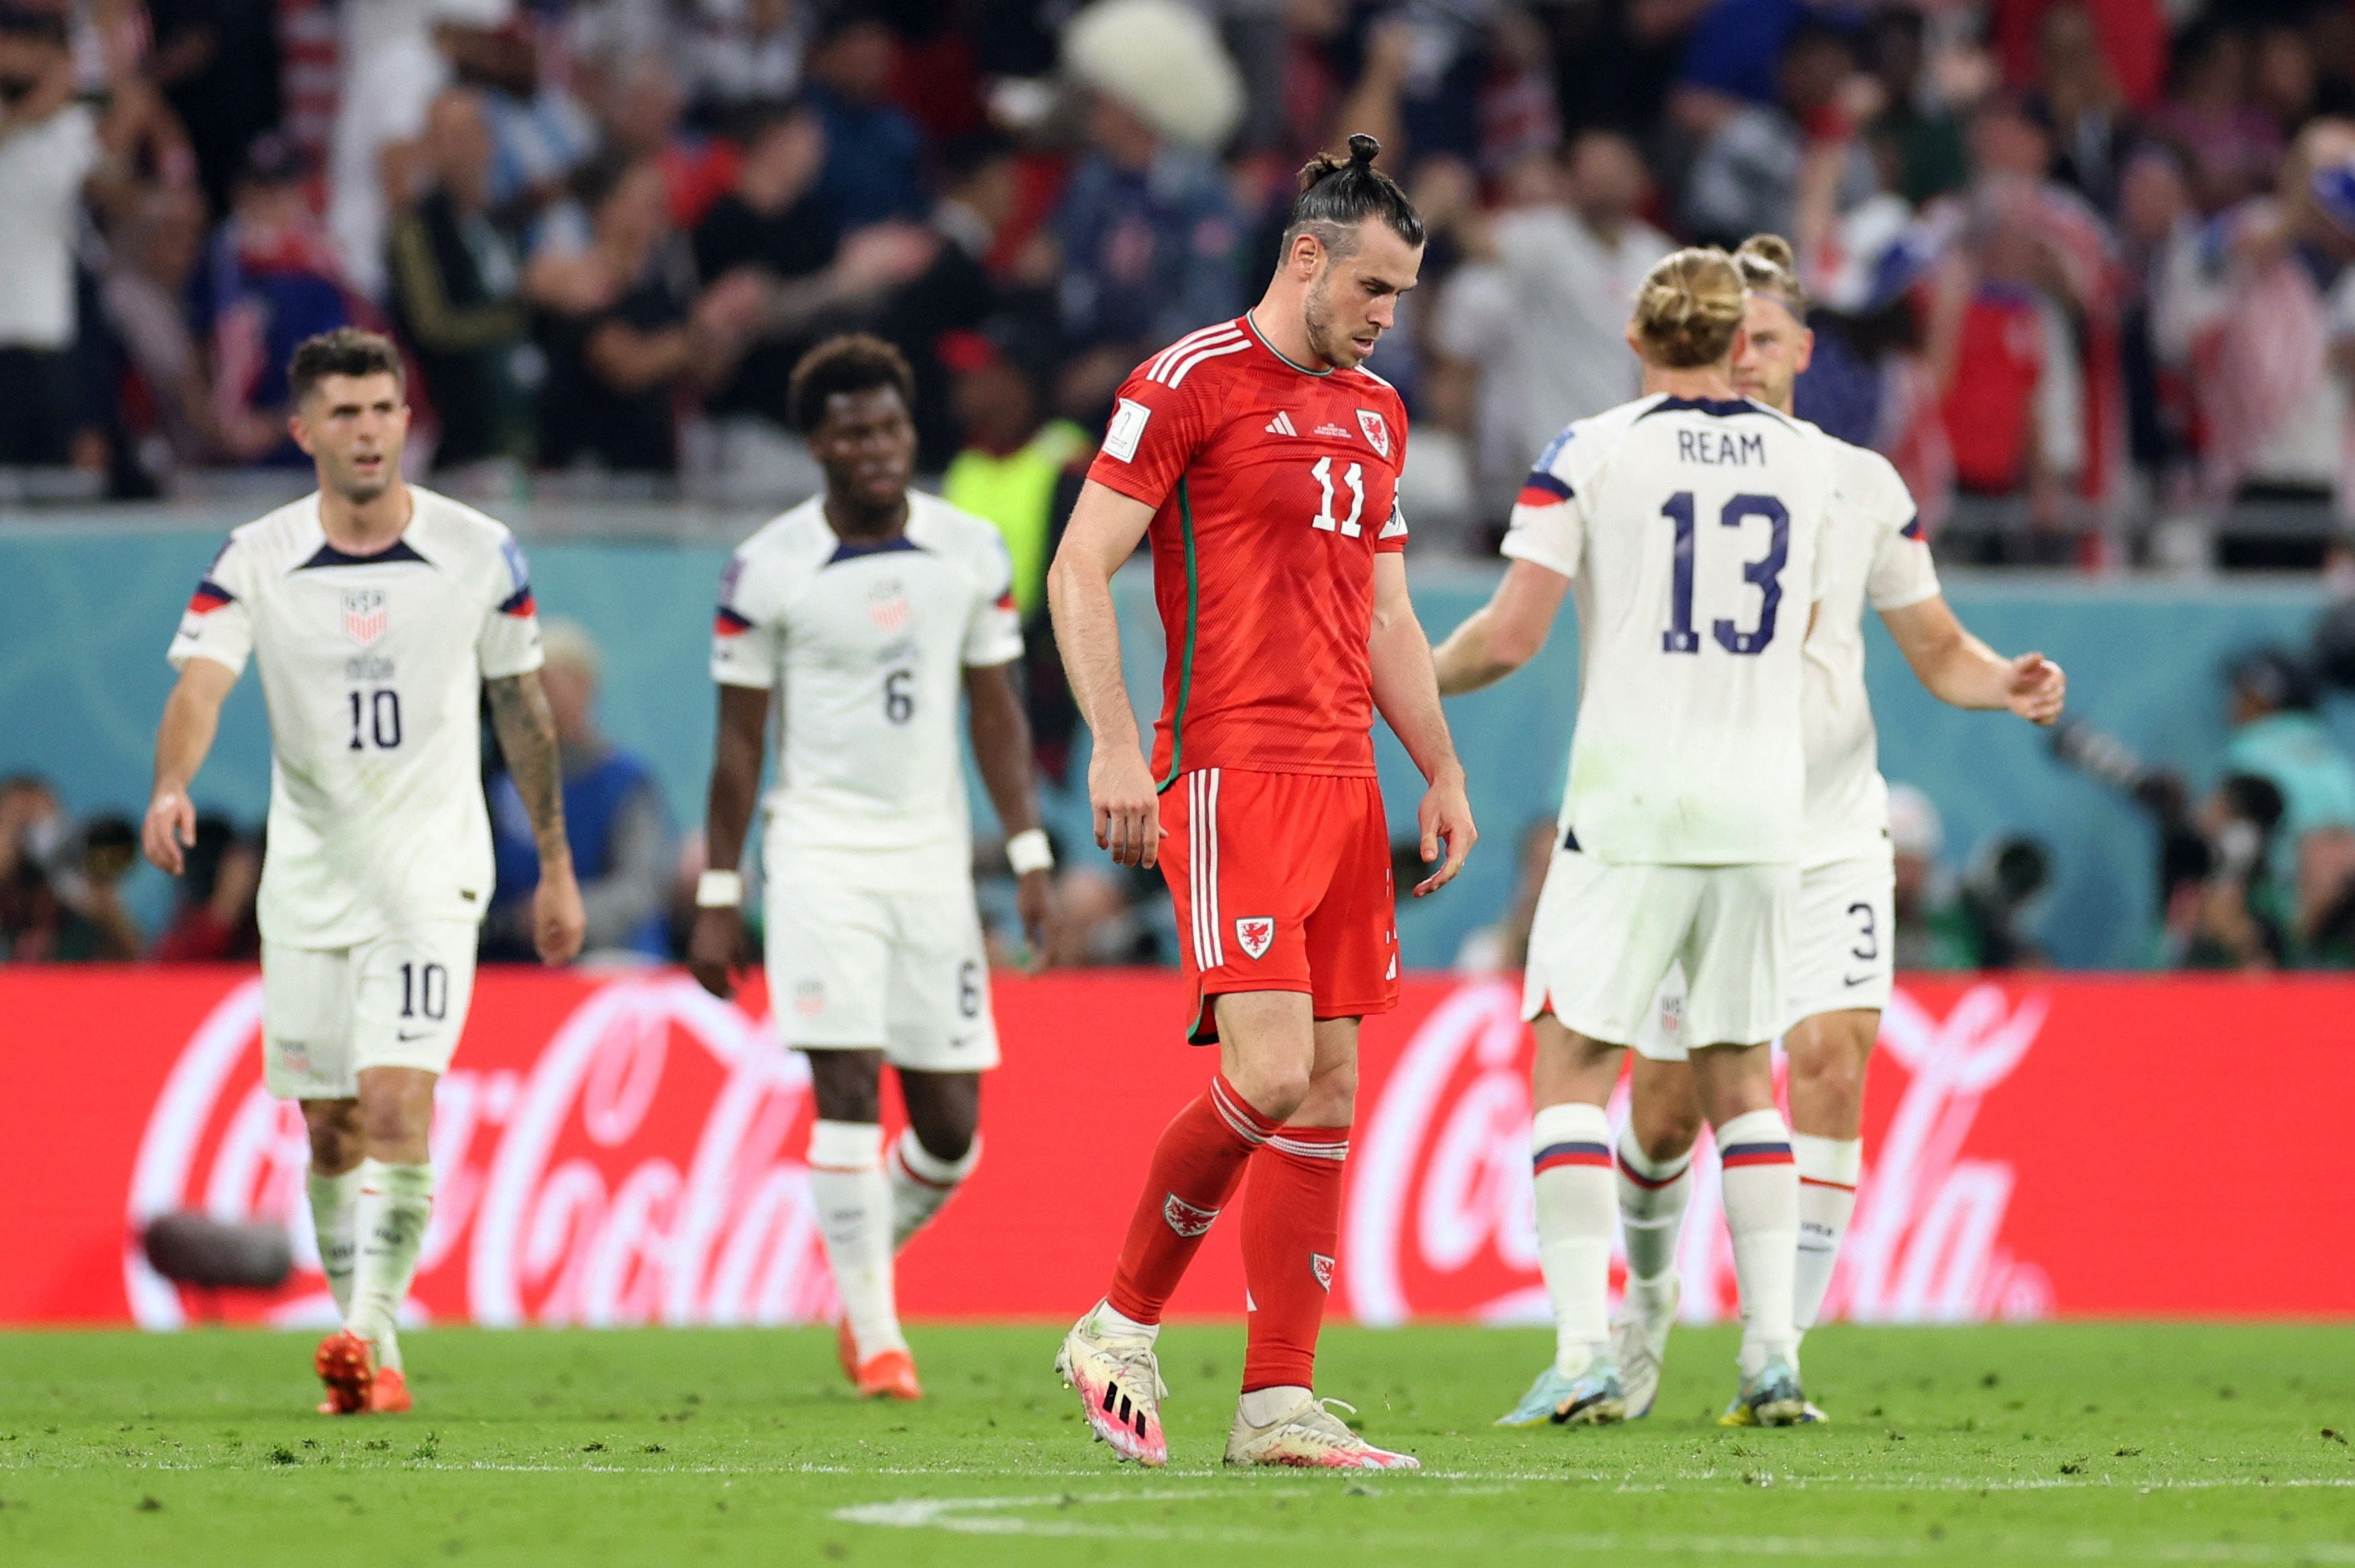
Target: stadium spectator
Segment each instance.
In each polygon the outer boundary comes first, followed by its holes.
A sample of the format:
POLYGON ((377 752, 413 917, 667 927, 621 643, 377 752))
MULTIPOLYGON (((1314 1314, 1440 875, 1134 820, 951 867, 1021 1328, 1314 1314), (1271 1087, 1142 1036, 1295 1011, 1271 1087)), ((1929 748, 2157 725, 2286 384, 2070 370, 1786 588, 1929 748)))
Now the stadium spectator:
POLYGON ((761 287, 750 279, 725 280, 696 299, 691 259, 669 225, 669 199, 660 167, 653 159, 610 152, 582 169, 575 184, 590 229, 588 246, 577 251, 545 250, 526 268, 525 293, 539 309, 538 336, 547 356, 548 378, 542 398, 540 462, 545 468, 591 467, 620 473, 670 475, 679 464, 675 400, 684 390, 725 383, 762 303, 761 287))
POLYGON ((488 36, 453 62, 456 83, 477 92, 493 144, 488 176, 489 207, 506 219, 520 222, 561 198, 564 178, 595 151, 600 132, 594 118, 557 70, 549 69, 534 37, 518 27, 488 36))
POLYGON ((1892 166, 1890 185, 1904 200, 1916 206, 1960 188, 1967 176, 1967 160, 1961 121, 1925 80, 1925 22, 1920 10, 1893 5, 1873 13, 1863 41, 1863 64, 1881 91, 1881 106, 1868 126, 1870 140, 1892 166))
MULTIPOLYGON (((630 952, 660 958, 668 953, 666 920, 676 856, 668 811, 650 763, 604 737, 595 717, 602 659, 594 642, 578 624, 556 618, 544 624, 541 683, 555 726, 562 766, 565 828, 588 921, 581 951, 589 955, 630 952)), ((535 962, 530 897, 539 880, 538 850, 528 816, 512 778, 502 768, 488 789, 497 884, 483 933, 483 956, 489 960, 535 962)))
POLYGON ((496 48, 496 34, 513 17, 513 0, 375 0, 339 7, 342 76, 329 170, 327 226, 344 272, 370 299, 382 293, 390 210, 381 156, 387 148, 419 136, 429 105, 452 78, 452 58, 479 48, 496 48))
POLYGON ((663 176, 670 224, 683 230, 691 229, 735 179, 735 148, 731 142, 691 131, 683 123, 684 100, 677 74, 665 52, 650 48, 633 51, 613 65, 596 99, 604 155, 653 160, 663 176))
POLYGON ((306 197, 309 170, 295 149, 282 137, 270 134, 253 144, 234 190, 231 217, 215 235, 199 298, 210 332, 216 424, 222 446, 236 461, 296 466, 308 464, 287 433, 288 367, 295 346, 312 336, 360 321, 368 312, 347 285, 339 262, 306 197))
POLYGON ((194 467, 218 460, 221 450, 203 346, 190 325, 186 308, 190 287, 203 255, 206 233, 204 199, 192 189, 155 185, 144 191, 119 219, 112 236, 100 294, 110 330, 129 361, 123 411, 128 434, 140 443, 139 463, 151 475, 194 467))
POLYGON ((1891 781, 1889 791, 1890 828, 1894 867, 1894 949, 1899 971, 1970 970, 1980 966, 1977 943, 1958 901, 1954 879, 1943 868, 1944 828, 1939 812, 1927 795, 1915 786, 1891 781))
POLYGON ((2037 89, 2030 100, 2032 112, 2049 131, 2054 148, 2051 174, 2104 211, 2115 211, 2118 204, 2119 182, 2126 153, 2135 142, 2137 128, 2125 97, 2102 51, 2097 25, 2090 9, 2080 4, 2050 5, 2037 21, 2037 89))
POLYGON ((1562 127, 1547 35, 1540 20, 1529 10, 1511 6, 1497 13, 1486 39, 1486 75, 1477 91, 1476 104, 1478 124, 1477 164, 1483 174, 1492 178, 1528 155, 1551 155, 1562 144, 1562 127))
POLYGON ((2252 198, 2214 218, 2193 246, 2178 248, 2154 301, 2155 341, 2162 357, 2191 380, 2209 429, 2203 486, 2211 497, 2317 504, 2339 496, 2343 516, 2349 504, 2341 490, 2351 400, 2347 355, 2355 327, 2355 122, 2318 119, 2299 135, 2272 195, 2252 198))
POLYGON ((1430 339, 1442 376, 1473 387, 1471 417, 1483 514, 1501 519, 1535 454, 1564 426, 1637 396, 1639 366, 1623 344, 1628 302, 1649 268, 1675 244, 1637 214, 1650 192, 1647 176, 1635 144, 1615 132, 1589 131, 1573 139, 1558 167, 1551 156, 1533 156, 1516 165, 1509 187, 1517 200, 1487 220, 1475 260, 1443 284, 1430 339))
POLYGON ((2176 47, 2169 97, 2149 115, 2150 133, 2173 145, 2185 158, 2202 210, 2217 212, 2263 192, 2282 159, 2285 144, 2282 129, 2264 109, 2252 101, 2250 47, 2247 34, 2230 16, 2210 16, 2196 25, 2176 47))
POLYGON ((951 368, 938 349, 948 335, 990 329, 1001 339, 1038 343, 1040 361, 1051 359, 1056 336, 1050 281, 1036 264, 1039 247, 1031 245, 1005 267, 997 263, 1021 201, 1019 162, 1014 144, 985 131, 959 138, 945 150, 937 168, 943 192, 922 235, 923 265, 887 300, 875 330, 908 357, 916 380, 912 414, 917 426, 919 472, 943 469, 960 448, 963 434, 951 407, 951 368))
POLYGON ((2318 695, 2312 674, 2300 660, 2277 649, 2260 649, 2235 661, 2227 672, 2231 736, 2222 761, 2227 771, 2264 780, 2279 792, 2283 807, 2270 860, 2271 875, 2281 890, 2293 956, 2355 890, 2355 765, 2337 743, 2318 713, 2318 695))
POLYGON ((521 256, 516 235, 491 210, 493 144, 481 94, 455 88, 440 95, 428 112, 422 150, 429 184, 421 196, 395 219, 391 238, 391 305, 396 324, 421 374, 421 394, 439 420, 433 463, 437 473, 448 474, 486 464, 528 462, 532 451, 532 395, 539 362, 529 343, 529 310, 520 293, 521 256))
POLYGON ((690 117, 715 127, 723 127, 749 106, 789 99, 800 88, 808 40, 809 12, 796 0, 707 0, 698 8, 680 42, 679 52, 690 117))
POLYGON ((197 819, 195 845, 186 851, 185 874, 176 891, 177 906, 167 927, 158 936, 146 955, 155 962, 253 962, 261 952, 255 904, 264 853, 259 837, 241 835, 229 818, 209 813, 197 819))
MULTIPOLYGON (((1753 232, 1792 233, 1807 140, 1845 121, 1838 100, 1857 65, 1853 43, 1845 29, 1808 16, 1793 27, 1776 69, 1776 92, 1771 102, 1688 92, 1685 113, 1702 139, 1686 184, 1681 211, 1685 225, 1695 240, 1731 247, 1753 232)), ((1861 200, 1875 188, 1877 174, 1861 148, 1849 147, 1838 179, 1843 205, 1861 200)))
POLYGON ((873 225, 844 237, 830 199, 817 187, 827 145, 823 121, 807 103, 767 105, 750 113, 742 126, 743 154, 733 189, 716 201, 692 237, 697 270, 705 283, 755 287, 762 297, 754 342, 735 371, 706 405, 715 418, 716 471, 738 494, 763 496, 813 487, 818 479, 799 442, 784 426, 785 389, 794 365, 818 333, 878 316, 889 292, 920 273, 936 248, 930 234, 904 222, 873 225))
POLYGON ((808 96, 826 124, 827 155, 819 187, 847 229, 894 219, 920 219, 925 210, 921 175, 922 140, 914 121, 888 98, 897 46, 892 32, 879 16, 853 4, 836 10, 820 27, 808 56, 808 96))
POLYGON ((209 211, 215 219, 227 213, 233 184, 247 149, 258 136, 279 128, 286 107, 282 86, 282 59, 276 0, 144 0, 154 41, 145 69, 186 132, 209 211))
POLYGON ((129 196, 130 174, 121 159, 143 107, 132 82, 124 81, 105 121, 80 99, 62 15, 12 6, 0 10, 0 465, 102 467, 107 460, 99 411, 91 407, 70 359, 80 330, 75 259, 85 195, 117 203, 129 196))
POLYGON ((1064 334, 1083 353, 1059 400, 1065 409, 1106 407, 1121 377, 1156 347, 1241 310, 1235 254, 1241 221, 1224 176, 1209 155, 1240 114, 1240 86, 1233 66, 1205 23, 1174 0, 1100 0, 1066 33, 1066 69, 1086 91, 1087 151, 1074 170, 1049 227, 1060 253, 1060 309, 1064 334))

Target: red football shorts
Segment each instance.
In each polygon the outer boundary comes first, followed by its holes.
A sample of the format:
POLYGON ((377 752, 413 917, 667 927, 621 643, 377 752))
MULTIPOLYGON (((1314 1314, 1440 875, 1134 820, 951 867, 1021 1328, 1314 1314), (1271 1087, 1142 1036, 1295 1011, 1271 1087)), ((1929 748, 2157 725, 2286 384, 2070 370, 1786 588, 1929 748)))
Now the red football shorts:
POLYGON ((1160 865, 1173 895, 1182 969, 1192 997, 1190 1040, 1206 1044, 1217 1040, 1212 997, 1228 992, 1298 991, 1309 994, 1316 1019, 1364 1016, 1394 1008, 1399 991, 1391 850, 1378 780, 1210 768, 1186 773, 1160 795, 1160 865))

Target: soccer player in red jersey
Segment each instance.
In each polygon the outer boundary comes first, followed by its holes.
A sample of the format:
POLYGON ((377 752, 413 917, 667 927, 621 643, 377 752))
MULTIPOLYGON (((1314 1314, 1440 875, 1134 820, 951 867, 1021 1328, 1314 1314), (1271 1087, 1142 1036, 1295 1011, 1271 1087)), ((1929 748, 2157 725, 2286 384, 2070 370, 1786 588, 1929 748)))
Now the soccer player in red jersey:
POLYGON ((1251 1301, 1243 1390, 1225 1455, 1228 1463, 1372 1468, 1416 1467, 1415 1459, 1369 1445, 1313 1395, 1314 1350, 1334 1269, 1360 1018, 1395 1006, 1398 971, 1390 853, 1369 730, 1378 708, 1429 782, 1418 813, 1423 859, 1445 861, 1414 891, 1422 896, 1454 878, 1476 837, 1439 699, 1429 645, 1408 599, 1396 485, 1404 457, 1406 414, 1394 389, 1361 368, 1420 272, 1424 226, 1399 187, 1372 165, 1379 144, 1359 134, 1346 160, 1321 156, 1305 166, 1274 278, 1251 313, 1183 337, 1132 373, 1050 574, 1056 636, 1095 743, 1089 781, 1098 841, 1122 864, 1161 867, 1173 894, 1196 1042, 1219 1044, 1219 1073, 1162 1134, 1107 1296, 1070 1332, 1057 1360, 1096 1435, 1124 1459, 1166 1464, 1154 1341, 1163 1309, 1201 1240, 1251 1168, 1241 1235, 1251 1301), (1124 684, 1110 577, 1149 536, 1167 646, 1162 709, 1148 764, 1124 684))

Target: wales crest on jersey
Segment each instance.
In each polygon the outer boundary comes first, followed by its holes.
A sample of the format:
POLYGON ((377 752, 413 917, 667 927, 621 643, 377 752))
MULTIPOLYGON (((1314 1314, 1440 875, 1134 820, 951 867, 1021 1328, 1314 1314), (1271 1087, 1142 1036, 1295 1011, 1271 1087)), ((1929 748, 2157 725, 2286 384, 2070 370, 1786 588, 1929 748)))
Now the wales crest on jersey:
POLYGON ((1386 421, 1380 412, 1359 408, 1356 411, 1359 425, 1368 441, 1379 455, 1387 459, 1391 450, 1391 437, 1386 421))
POLYGON ((387 591, 380 588, 346 589, 343 593, 345 634, 354 642, 364 645, 372 643, 383 635, 388 625, 387 591))

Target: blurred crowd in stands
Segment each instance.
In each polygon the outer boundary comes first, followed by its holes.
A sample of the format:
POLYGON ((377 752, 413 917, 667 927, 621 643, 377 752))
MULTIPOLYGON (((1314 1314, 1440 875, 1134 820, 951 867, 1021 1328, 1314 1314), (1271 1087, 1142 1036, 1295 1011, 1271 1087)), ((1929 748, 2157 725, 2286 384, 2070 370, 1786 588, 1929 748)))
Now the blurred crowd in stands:
POLYGON ((2347 0, 0 0, 0 462, 18 495, 176 493, 289 464, 282 364, 301 336, 347 320, 390 325, 413 359, 420 472, 462 496, 691 496, 756 507, 808 492, 815 475, 779 415, 783 380, 801 347, 850 325, 890 336, 919 368, 923 467, 1014 535, 1033 603, 1063 475, 1086 456, 1120 377, 1150 350, 1255 298, 1300 160, 1349 131, 1372 131, 1432 225, 1423 283, 1380 357, 1416 418, 1406 500, 1423 547, 1485 554, 1529 458, 1562 423, 1631 395, 1636 370, 1618 341, 1633 281, 1673 243, 1776 229, 1797 240, 1819 335, 1802 412, 1895 459, 1955 559, 2065 564, 2208 564, 2218 515, 2321 518, 2318 527, 2232 533, 2222 564, 2312 567, 2334 558, 2332 518, 2355 513, 2350 459, 2355 335, 2355 6, 2347 0))
MULTIPOLYGON (((1032 645, 1030 704, 1045 773, 1065 778, 1075 720, 1043 626, 1043 573, 1117 384, 1151 350, 1256 298, 1303 159, 1355 130, 1376 133, 1431 225, 1423 280, 1375 364, 1415 417, 1403 497, 1421 552, 1487 557, 1529 457, 1563 424, 1636 394, 1621 332, 1636 280, 1674 244, 1778 230, 1797 241, 1817 339, 1799 411, 1897 462, 1949 562, 2328 568, 2354 593, 2355 408, 2355 0, 0 0, 0 498, 292 493, 304 478, 284 429, 285 360, 301 337, 350 321, 389 328, 410 357, 414 475, 466 498, 692 499, 753 512, 809 494, 818 476, 781 408, 792 363, 818 336, 853 326, 885 335, 913 362, 925 481, 1005 530, 1032 645)), ((2355 687, 2355 621, 2343 653, 2254 656, 2232 670, 2233 748, 2210 794, 2081 726, 2055 753, 2121 789, 2155 824, 2163 964, 2241 967, 2355 963, 2355 772, 2315 714, 2318 677, 2355 687)), ((38 778, 0 780, 0 958, 251 957, 259 838, 208 818, 169 923, 146 934, 118 896, 134 838, 120 819, 71 820, 38 778)), ((598 732, 595 646, 551 624, 549 676, 595 951, 655 957, 673 952, 697 855, 646 764, 598 732)), ((2032 916, 2051 849, 2030 837, 1949 848, 1927 799, 1902 792, 1897 819, 1913 965, 2036 963, 2032 916)), ((1148 879, 1082 868, 1067 872, 1052 955, 1066 963, 1166 956, 1148 879)), ((485 952, 518 955, 532 859, 513 796, 492 771, 503 880, 485 952)), ((1512 964, 1528 911, 1508 911, 1463 955, 1472 969, 1512 964)))

